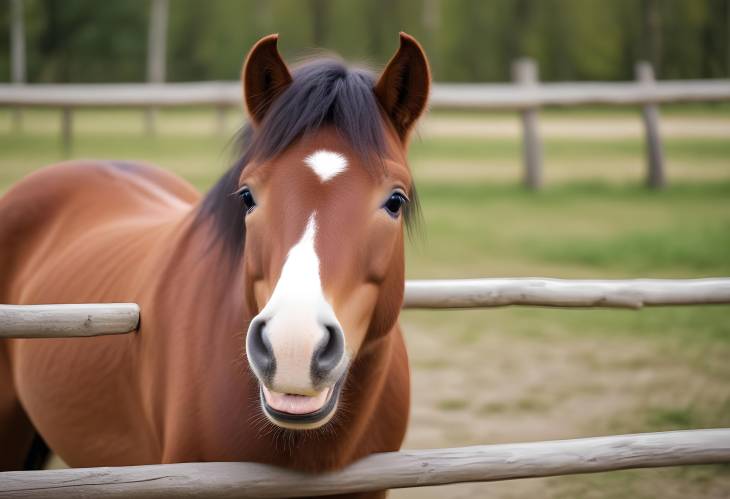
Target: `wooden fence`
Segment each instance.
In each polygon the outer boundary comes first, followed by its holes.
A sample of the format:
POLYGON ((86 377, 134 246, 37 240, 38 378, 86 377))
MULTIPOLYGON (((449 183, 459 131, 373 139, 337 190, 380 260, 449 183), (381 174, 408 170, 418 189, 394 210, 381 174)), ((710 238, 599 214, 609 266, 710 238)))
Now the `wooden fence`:
MULTIPOLYGON (((321 474, 310 474, 254 463, 187 463, 162 465, 12 472, 0 473, 0 497, 52 498, 72 496, 161 498, 198 495, 212 498, 255 497, 292 497, 373 491, 384 489, 576 474, 626 469, 730 462, 730 428, 637 434, 543 442, 507 444, 373 454, 340 471, 321 474)), ((522 279, 479 279, 407 282, 404 308, 461 308, 518 305, 562 307, 621 307, 638 309, 645 305, 730 304, 730 278, 671 280, 650 279, 628 280, 572 280, 526 278, 522 279)), ((139 306, 126 304, 0 305, 0 338, 44 338, 122 334, 135 331, 139 321, 139 306)))
MULTIPOLYGON (((633 82, 584 82, 540 83, 536 65, 533 60, 523 59, 513 63, 513 84, 434 84, 430 102, 432 108, 480 110, 512 110, 520 113, 523 133, 524 184, 535 190, 542 185, 542 148, 538 125, 539 109, 546 106, 637 106, 641 107, 647 148, 647 186, 660 189, 666 181, 659 123, 659 104, 668 103, 730 101, 730 80, 655 81, 652 67, 647 63, 639 62, 636 67, 637 80, 633 82)), ((191 83, 90 84, 32 84, 0 84, 0 106, 23 107, 56 107, 61 109, 61 136, 65 154, 70 155, 72 145, 73 109, 91 107, 140 108, 148 109, 181 106, 204 106, 217 108, 219 129, 224 129, 225 113, 228 108, 241 106, 241 90, 239 82, 197 82, 191 83)), ((148 127, 153 121, 148 112, 148 127)))
MULTIPOLYGON (((499 307, 509 305, 584 308, 621 308, 638 309, 644 306, 692 305, 705 304, 730 304, 730 278, 598 280, 574 280, 543 278, 489 278, 483 279, 433 280, 409 280, 405 286, 404 309, 442 309, 499 307)), ((0 338, 59 338, 122 334, 134 331, 139 323, 139 306, 132 303, 103 304, 7 305, 0 305, 0 338)))
POLYGON ((444 449, 418 450, 373 454, 338 472, 311 474, 254 463, 184 463, 178 464, 0 473, 0 498, 55 498, 78 497, 111 498, 145 498, 202 497, 215 499, 296 497, 363 492, 395 488, 417 487, 470 482, 486 482, 521 478, 553 476, 639 468, 730 462, 730 429, 708 429, 615 436, 528 443, 489 445, 444 449))

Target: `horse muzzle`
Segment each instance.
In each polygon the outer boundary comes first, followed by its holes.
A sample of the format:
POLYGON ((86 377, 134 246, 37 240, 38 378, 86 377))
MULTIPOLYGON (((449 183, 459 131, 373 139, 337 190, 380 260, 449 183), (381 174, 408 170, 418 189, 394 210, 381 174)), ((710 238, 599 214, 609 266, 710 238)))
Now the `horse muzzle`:
POLYGON ((314 429, 327 423, 336 411, 348 364, 343 333, 337 321, 285 321, 275 317, 267 319, 260 314, 251 322, 246 341, 248 361, 259 382, 261 407, 268 419, 279 426, 291 429, 314 429))

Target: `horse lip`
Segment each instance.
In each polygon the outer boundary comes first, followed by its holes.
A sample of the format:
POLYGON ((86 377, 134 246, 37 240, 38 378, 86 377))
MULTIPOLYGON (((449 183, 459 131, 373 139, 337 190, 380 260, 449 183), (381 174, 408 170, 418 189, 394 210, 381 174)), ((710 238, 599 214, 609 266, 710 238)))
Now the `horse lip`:
POLYGON ((287 424, 298 425, 308 425, 315 424, 327 417, 333 412, 338 403, 344 379, 344 375, 333 387, 325 404, 319 409, 313 412, 300 414, 296 414, 277 410, 270 406, 267 402, 263 392, 263 387, 260 386, 260 397, 261 403, 267 415, 275 421, 287 424))

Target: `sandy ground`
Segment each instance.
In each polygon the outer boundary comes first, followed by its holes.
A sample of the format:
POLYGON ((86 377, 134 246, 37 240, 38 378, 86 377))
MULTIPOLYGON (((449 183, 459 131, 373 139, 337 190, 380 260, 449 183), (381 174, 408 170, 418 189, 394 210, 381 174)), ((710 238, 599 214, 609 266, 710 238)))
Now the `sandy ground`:
MULTIPOLYGON (((485 324, 482 331, 475 331, 466 339, 452 336, 447 331, 406 320, 405 325, 412 365, 413 407, 405 448, 429 448, 572 438, 646 431, 646 421, 662 417, 674 407, 715 410, 727 406, 730 396, 727 382, 730 371, 724 356, 704 348, 685 350, 669 342, 619 336, 615 337, 586 337, 549 330, 535 337, 514 336, 485 324)), ((486 484, 467 484, 393 491, 390 498, 539 497, 730 497, 730 471, 706 476, 703 470, 675 469, 622 472, 619 476, 607 474, 589 476, 523 480, 486 484)))

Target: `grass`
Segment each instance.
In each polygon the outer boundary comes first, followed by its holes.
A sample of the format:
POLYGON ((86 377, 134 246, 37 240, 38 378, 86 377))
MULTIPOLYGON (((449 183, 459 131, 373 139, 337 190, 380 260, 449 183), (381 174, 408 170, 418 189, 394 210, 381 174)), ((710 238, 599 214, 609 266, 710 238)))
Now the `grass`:
POLYGON ((699 227, 687 227, 679 230, 670 226, 651 231, 631 232, 608 238, 598 238, 586 240, 581 238, 570 239, 559 242, 530 241, 526 246, 540 258, 549 261, 573 263, 599 268, 624 269, 635 273, 652 266, 658 269, 672 269, 680 266, 700 272, 719 272, 730 275, 730 259, 725 249, 730 248, 730 224, 724 222, 703 224, 699 227))
POLYGON ((415 276, 445 277, 444 271, 464 277, 470 275, 494 276, 550 273, 557 276, 656 277, 718 275, 730 272, 730 181, 712 184, 688 184, 671 187, 662 193, 650 193, 633 185, 573 184, 550 188, 538 194, 529 193, 516 186, 456 185, 421 185, 419 191, 427 224, 423 241, 415 240, 409 251, 409 274, 415 276))
POLYGON ((563 335, 555 335, 556 331, 566 331, 573 335, 603 337, 623 337, 630 341, 632 337, 639 336, 657 341, 670 341, 672 348, 686 348, 693 345, 701 346, 714 345, 730 350, 730 307, 723 305, 707 306, 650 308, 639 311, 602 309, 576 309, 570 310, 543 308, 504 308, 485 310, 473 310, 439 314, 429 311, 405 311, 404 316, 408 322, 418 329, 425 328, 448 333, 453 342, 468 347, 477 342, 480 336, 491 331, 498 332, 508 331, 513 335, 549 340, 554 339, 563 340, 567 337, 563 335), (458 320, 453 316, 458 313, 458 320))
POLYGON ((446 399, 439 402, 438 409, 446 411, 455 411, 462 410, 467 408, 469 404, 467 400, 459 399, 446 399))
POLYGON ((696 417, 691 408, 679 408, 657 409, 656 408, 649 411, 647 415, 647 424, 657 429, 657 431, 679 427, 699 427, 696 417))

